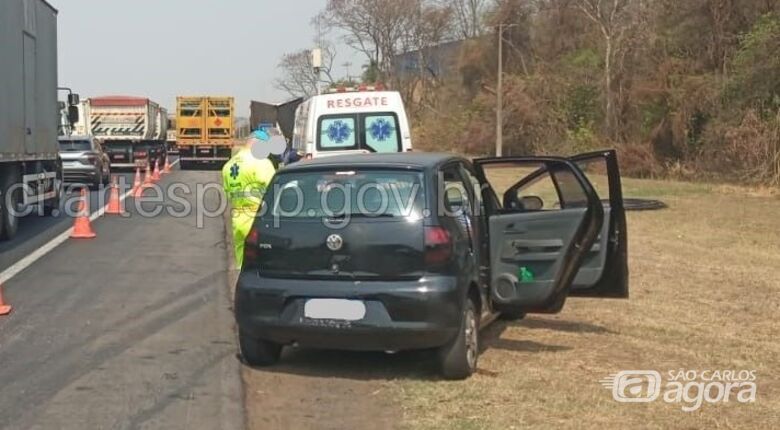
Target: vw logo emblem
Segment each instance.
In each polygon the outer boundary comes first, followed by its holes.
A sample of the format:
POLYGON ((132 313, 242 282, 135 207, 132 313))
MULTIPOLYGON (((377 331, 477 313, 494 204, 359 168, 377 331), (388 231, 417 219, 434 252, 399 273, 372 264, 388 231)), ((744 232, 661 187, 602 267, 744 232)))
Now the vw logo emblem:
POLYGON ((337 234, 334 234, 329 236, 326 240, 326 244, 328 248, 332 251, 339 251, 343 246, 343 240, 341 236, 337 234))

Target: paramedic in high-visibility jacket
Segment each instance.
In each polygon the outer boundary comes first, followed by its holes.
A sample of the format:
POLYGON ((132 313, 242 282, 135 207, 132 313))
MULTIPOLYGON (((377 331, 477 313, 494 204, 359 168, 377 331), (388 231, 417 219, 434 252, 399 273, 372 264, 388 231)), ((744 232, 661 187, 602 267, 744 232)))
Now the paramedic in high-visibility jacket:
POLYGON ((266 157, 257 159, 256 155, 267 151, 252 151, 253 145, 267 145, 270 139, 269 134, 262 129, 253 133, 223 168, 222 172, 225 192, 232 208, 232 227, 235 251, 236 264, 238 269, 242 267, 244 252, 244 245, 262 201, 263 196, 275 173, 274 164, 266 157))

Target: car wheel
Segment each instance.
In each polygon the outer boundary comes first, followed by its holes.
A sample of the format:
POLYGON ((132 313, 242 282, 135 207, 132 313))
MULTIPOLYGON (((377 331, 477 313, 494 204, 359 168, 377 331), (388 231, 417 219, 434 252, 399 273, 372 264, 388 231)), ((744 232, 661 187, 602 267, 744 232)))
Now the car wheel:
POLYGON ((526 313, 517 311, 519 312, 509 312, 501 313, 500 317, 502 320, 509 321, 519 321, 524 319, 527 315, 526 313))
POLYGON ((0 185, 0 198, 3 202, 0 202, 0 216, 2 227, 0 230, 0 238, 4 240, 9 240, 14 238, 18 230, 18 225, 19 221, 17 216, 15 216, 15 208, 6 204, 8 200, 5 196, 14 188, 13 195, 10 200, 12 205, 20 200, 20 196, 21 188, 13 186, 16 180, 16 173, 14 169, 9 169, 3 176, 0 185))
POLYGON ((479 328, 478 313, 475 305, 472 299, 468 299, 464 307, 463 312, 460 329, 455 339, 450 343, 442 347, 439 351, 439 357, 442 375, 447 379, 456 380, 465 379, 472 375, 477 369, 477 364, 479 352, 479 328))
POLYGON ((239 344, 241 355, 246 363, 251 366, 269 366, 275 364, 279 360, 282 348, 282 345, 267 341, 252 338, 243 332, 239 330, 239 344))

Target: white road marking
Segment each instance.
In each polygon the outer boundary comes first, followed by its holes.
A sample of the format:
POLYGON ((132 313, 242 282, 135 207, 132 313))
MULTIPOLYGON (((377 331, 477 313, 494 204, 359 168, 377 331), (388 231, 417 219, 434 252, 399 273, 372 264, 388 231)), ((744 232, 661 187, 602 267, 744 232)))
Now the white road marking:
MULTIPOLYGON (((5 270, 0 275, 0 286, 4 284, 60 245, 69 239, 73 231, 73 226, 65 231, 34 251, 18 261, 5 270)), ((90 221, 94 221, 98 218, 104 215, 107 209, 108 204, 90 216, 90 221)), ((131 189, 120 197, 120 204, 124 202, 134 191, 131 189)), ((178 159, 170 165, 175 166, 179 161, 178 159)))

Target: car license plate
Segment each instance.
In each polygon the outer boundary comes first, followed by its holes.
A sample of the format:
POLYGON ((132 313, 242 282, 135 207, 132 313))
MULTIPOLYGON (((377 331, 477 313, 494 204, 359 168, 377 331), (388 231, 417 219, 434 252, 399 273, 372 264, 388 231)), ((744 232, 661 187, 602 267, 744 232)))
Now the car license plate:
POLYGON ((123 154, 114 154, 113 157, 114 159, 119 160, 123 160, 125 159, 125 155, 123 154))
POLYGON ((337 299, 311 299, 306 301, 304 308, 304 317, 312 319, 339 320, 350 321, 359 321, 366 317, 366 308, 364 303, 360 301, 337 299))

